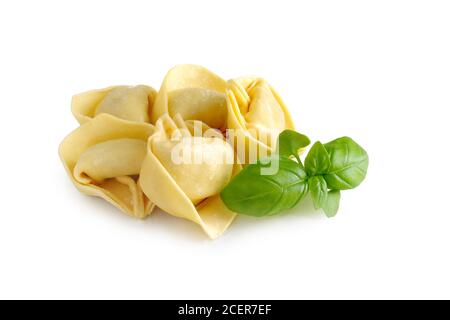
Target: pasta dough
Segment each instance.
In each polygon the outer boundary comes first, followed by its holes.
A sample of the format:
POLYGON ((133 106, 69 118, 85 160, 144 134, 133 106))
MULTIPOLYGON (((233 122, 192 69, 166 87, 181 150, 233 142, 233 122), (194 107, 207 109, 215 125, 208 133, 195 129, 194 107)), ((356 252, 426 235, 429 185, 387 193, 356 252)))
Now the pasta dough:
POLYGON ((190 220, 200 225, 207 234, 213 239, 221 235, 229 227, 236 214, 227 209, 220 198, 220 192, 228 184, 232 177, 240 171, 240 166, 234 163, 234 151, 219 132, 213 131, 203 124, 200 134, 194 128, 195 122, 183 120, 179 117, 171 118, 167 115, 163 115, 156 124, 156 132, 149 139, 147 149, 147 155, 142 165, 140 182, 142 189, 149 199, 159 207, 172 215, 190 220), (177 154, 181 157, 183 161, 178 162, 177 154), (208 131, 208 135, 204 136, 204 131, 208 131))
POLYGON ((80 157, 74 169, 74 175, 78 181, 83 181, 87 183, 94 182, 100 183, 109 178, 113 178, 121 176, 129 176, 138 175, 140 171, 140 167, 145 156, 146 150, 146 141, 138 139, 116 139, 97 144, 87 149, 80 157))
POLYGON ((65 168, 75 186, 84 194, 103 198, 130 216, 144 218, 150 215, 156 205, 171 215, 192 221, 199 225, 210 238, 214 239, 224 233, 236 216, 221 200, 220 193, 241 169, 240 163, 248 164, 273 152, 278 134, 286 129, 294 129, 293 122, 283 101, 266 80, 254 77, 240 78, 226 81, 203 67, 194 65, 179 65, 170 70, 165 77, 158 93, 150 86, 114 86, 77 94, 72 99, 72 112, 81 126, 66 137, 60 146, 59 153, 65 168), (224 138, 227 129, 232 129, 231 137, 234 146, 224 138))
POLYGON ((160 90, 155 100, 154 109, 152 115, 152 120, 154 124, 160 117, 166 113, 173 117, 178 114, 185 120, 198 120, 202 121, 212 128, 225 129, 227 113, 226 100, 226 82, 218 76, 203 67, 192 65, 179 65, 169 71, 164 80, 160 90))
POLYGON ((228 129, 234 129, 235 139, 244 141, 246 146, 245 155, 239 155, 240 159, 245 163, 249 163, 249 157, 250 149, 256 150, 259 155, 268 155, 272 153, 276 147, 275 143, 278 136, 283 130, 288 129, 294 130, 294 125, 290 115, 285 105, 276 91, 262 78, 249 78, 241 78, 228 81, 227 97, 228 119, 228 129))
POLYGON ((72 112, 81 125, 96 116, 103 113, 107 113, 115 116, 121 119, 130 121, 139 122, 150 123, 150 116, 153 107, 153 103, 156 96, 156 91, 150 87, 142 85, 136 86, 114 86, 103 89, 90 91, 76 95, 72 99, 72 112))
POLYGON ((194 204, 198 204, 204 199, 217 194, 227 185, 231 178, 233 168, 233 164, 223 164, 222 159, 233 158, 234 153, 232 149, 224 140, 215 138, 205 138, 201 143, 197 143, 190 139, 184 139, 180 142, 180 146, 183 153, 192 159, 197 158, 202 160, 201 164, 196 163, 180 164, 174 165, 171 158, 172 152, 176 146, 177 142, 163 141, 154 145, 153 152, 158 159, 182 190, 194 204))
POLYGON ((140 218, 144 218, 150 214, 154 206, 143 193, 138 182, 141 165, 146 153, 146 140, 154 131, 154 127, 149 124, 124 121, 108 114, 101 114, 81 126, 64 139, 59 150, 60 156, 68 173, 76 187, 85 194, 100 197, 111 203, 129 215, 140 218))

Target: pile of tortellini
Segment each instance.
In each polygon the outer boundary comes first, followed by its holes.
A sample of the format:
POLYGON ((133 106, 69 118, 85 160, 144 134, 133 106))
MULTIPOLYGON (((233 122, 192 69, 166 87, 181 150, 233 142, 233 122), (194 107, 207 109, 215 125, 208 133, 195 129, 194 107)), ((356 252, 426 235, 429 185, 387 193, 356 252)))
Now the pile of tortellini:
POLYGON ((247 146, 255 145, 272 153, 274 146, 259 140, 259 134, 275 130, 294 129, 292 120, 286 107, 277 93, 263 78, 245 77, 226 81, 205 68, 194 65, 179 65, 170 70, 164 79, 159 92, 148 86, 115 86, 74 95, 72 102, 72 112, 81 125, 65 138, 60 146, 59 153, 67 172, 75 185, 82 193, 103 198, 128 215, 138 218, 147 218, 156 206, 172 215, 196 222, 212 240, 223 234, 236 216, 221 201, 220 192, 246 163, 223 164, 213 161, 214 157, 235 156, 236 151, 225 137, 226 129, 236 129, 247 146), (171 161, 171 153, 175 144, 170 138, 173 133, 180 131, 183 135, 187 152, 195 152, 195 144, 189 143, 195 139, 203 139, 205 143, 201 145, 211 161, 189 164, 176 164, 171 161), (202 122, 203 130, 214 129, 215 134, 204 137, 193 129, 195 123, 202 122))

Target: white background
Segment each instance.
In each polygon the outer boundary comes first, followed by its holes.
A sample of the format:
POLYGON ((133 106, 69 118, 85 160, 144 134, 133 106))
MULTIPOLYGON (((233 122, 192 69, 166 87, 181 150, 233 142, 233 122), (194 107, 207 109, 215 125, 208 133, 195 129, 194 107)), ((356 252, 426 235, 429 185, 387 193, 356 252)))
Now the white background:
POLYGON ((161 1, 78 1, 0 1, 0 98, 1 121, 0 298, 290 298, 450 298, 450 241, 448 115, 450 104, 450 5, 448 1, 161 1), (359 188, 343 193, 340 211, 334 219, 328 219, 307 202, 292 212, 268 219, 238 218, 225 235, 215 241, 209 241, 197 226, 159 211, 145 221, 132 220, 98 198, 87 197, 77 192, 66 175, 57 154, 58 143, 78 125, 70 112, 70 99, 74 93, 116 84, 148 84, 158 88, 167 70, 180 62, 201 64, 225 78, 254 74, 267 78, 280 93, 289 107, 300 131, 324 142, 343 135, 351 136, 369 152, 370 164, 367 179, 359 188))

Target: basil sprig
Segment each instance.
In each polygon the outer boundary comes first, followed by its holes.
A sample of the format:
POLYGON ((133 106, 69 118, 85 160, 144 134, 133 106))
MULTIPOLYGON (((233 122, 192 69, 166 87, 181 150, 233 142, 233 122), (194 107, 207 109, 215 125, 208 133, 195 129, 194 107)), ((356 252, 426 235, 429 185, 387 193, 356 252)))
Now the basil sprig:
POLYGON ((322 209, 329 218, 335 216, 338 210, 341 196, 340 191, 355 188, 363 181, 366 175, 369 161, 365 150, 349 137, 342 137, 325 144, 318 142, 314 143, 306 157, 303 165, 298 152, 310 144, 309 137, 287 129, 280 134, 278 141, 277 154, 247 166, 225 187, 221 194, 222 200, 229 209, 237 213, 259 217, 273 215, 294 207, 310 191, 315 209, 322 209), (262 175, 263 170, 273 166, 273 161, 277 161, 279 170, 273 175, 262 175))

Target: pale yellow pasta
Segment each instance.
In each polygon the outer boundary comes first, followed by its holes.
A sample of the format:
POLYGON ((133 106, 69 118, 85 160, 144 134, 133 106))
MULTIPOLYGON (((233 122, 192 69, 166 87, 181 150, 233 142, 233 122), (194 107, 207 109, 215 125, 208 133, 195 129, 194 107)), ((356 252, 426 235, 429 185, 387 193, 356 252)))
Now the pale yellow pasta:
POLYGON ((225 129, 227 113, 226 100, 226 82, 218 76, 206 69, 202 67, 194 65, 179 65, 170 70, 164 79, 160 90, 156 98, 152 114, 152 122, 154 123, 162 116, 166 113, 173 117, 178 114, 185 120, 198 120, 202 121, 212 128, 225 129))
POLYGON ((72 112, 81 125, 82 124, 100 114, 105 113, 113 115, 124 120, 136 122, 150 123, 150 118, 153 108, 154 100, 156 96, 156 92, 152 87, 141 85, 136 86, 115 86, 86 92, 75 95, 72 99, 72 112))
POLYGON ((142 189, 149 199, 162 209, 172 215, 190 220, 200 225, 210 238, 218 238, 229 226, 236 215, 227 209, 220 198, 220 192, 228 184, 232 177, 240 171, 240 166, 234 163, 234 150, 226 141, 220 132, 213 131, 203 124, 203 128, 199 134, 194 130, 194 121, 184 121, 179 117, 172 118, 165 114, 158 121, 156 125, 156 131, 149 139, 147 149, 147 155, 142 165, 140 177, 140 182, 142 189), (210 134, 207 136, 202 135, 207 129, 210 134))
POLYGON ((85 151, 80 157, 74 169, 74 175, 79 181, 90 182, 102 182, 106 179, 122 176, 131 176, 139 174, 142 162, 145 156, 146 150, 146 141, 138 139, 115 139, 94 145, 85 151))
POLYGON ((59 149, 60 156, 69 175, 76 187, 85 194, 103 198, 127 214, 139 218, 144 218, 150 214, 154 205, 143 193, 138 182, 138 178, 143 160, 146 154, 147 139, 154 131, 154 127, 149 124, 124 121, 109 114, 100 114, 90 121, 82 125, 65 138, 59 149))
POLYGON ((72 99, 72 112, 81 126, 66 137, 60 146, 59 153, 65 168, 75 186, 84 194, 103 198, 131 217, 146 218, 156 206, 174 216, 192 221, 199 225, 210 238, 215 239, 225 232, 236 216, 221 200, 220 193, 242 168, 240 163, 247 164, 274 152, 276 137, 285 129, 295 129, 290 114, 277 92, 264 79, 252 77, 234 79, 227 82, 207 69, 194 65, 179 65, 170 70, 165 77, 158 93, 150 86, 115 86, 77 94, 72 99), (234 145, 224 138, 227 129, 233 130, 229 133, 234 145), (243 143, 243 155, 239 147, 243 143))
POLYGON ((276 147, 275 143, 278 136, 283 130, 288 129, 294 130, 294 125, 288 110, 278 93, 270 86, 268 82, 260 78, 249 77, 247 78, 241 78, 228 81, 227 96, 228 119, 227 124, 228 128, 234 130, 236 140, 244 141, 246 146, 245 163, 249 161, 249 149, 255 150, 260 154, 270 154, 274 151, 276 147))
POLYGON ((197 204, 206 198, 218 194, 226 185, 230 181, 233 169, 233 164, 222 164, 221 159, 233 158, 233 150, 224 140, 215 138, 204 138, 201 143, 195 143, 190 139, 179 142, 163 141, 154 145, 153 151, 155 155, 183 191, 194 204, 197 204), (202 157, 202 164, 173 164, 171 159, 172 152, 178 143, 181 148, 183 153, 188 153, 191 158, 202 157))

